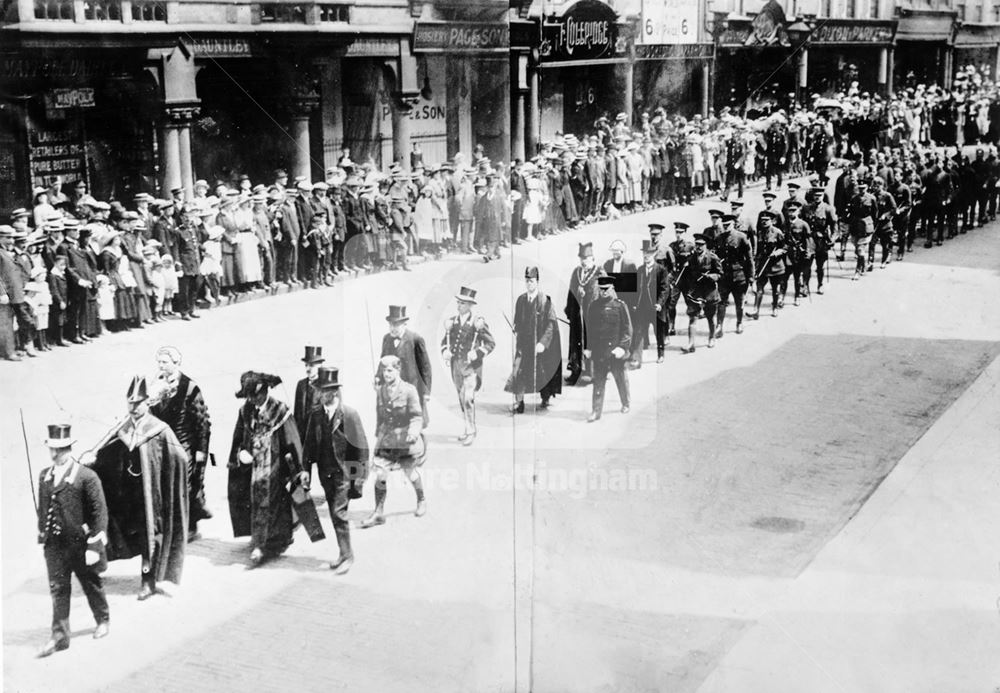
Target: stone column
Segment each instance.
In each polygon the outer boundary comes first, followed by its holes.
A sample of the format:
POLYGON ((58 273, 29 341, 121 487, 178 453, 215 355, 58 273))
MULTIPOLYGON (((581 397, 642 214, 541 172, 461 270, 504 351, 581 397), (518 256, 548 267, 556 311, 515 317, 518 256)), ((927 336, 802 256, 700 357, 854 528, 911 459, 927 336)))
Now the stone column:
POLYGON ((392 101, 393 156, 393 161, 399 163, 405 172, 410 170, 409 154, 412 148, 411 142, 409 117, 415 103, 414 99, 394 97, 392 101))
POLYGON ((515 116, 515 121, 512 131, 512 158, 524 160, 526 152, 525 147, 526 121, 525 123, 525 92, 519 89, 516 91, 515 116))
POLYGON ((888 95, 893 93, 894 89, 894 72, 895 68, 894 61, 894 50, 891 48, 886 49, 887 59, 886 84, 886 94, 888 95))
POLYGON ((162 131, 162 149, 161 153, 162 161, 161 170, 163 174, 161 189, 161 197, 169 199, 171 190, 182 186, 182 180, 179 139, 179 126, 167 121, 162 131))
POLYGON ((307 181, 312 181, 312 166, 310 128, 310 117, 319 105, 318 95, 299 96, 295 101, 291 115, 290 134, 294 144, 294 150, 292 154, 291 174, 294 178, 304 176, 307 181))
POLYGON ((189 200, 193 191, 190 126, 199 109, 197 105, 189 103, 166 105, 164 112, 163 147, 162 158, 163 183, 162 190, 163 196, 169 198, 170 191, 177 187, 184 187, 189 200))
POLYGON ((535 64, 528 73, 528 113, 526 135, 526 155, 529 159, 537 153, 538 137, 540 129, 540 86, 539 67, 535 64))
POLYGON ((624 86, 623 84, 624 98, 623 111, 627 117, 626 121, 631 128, 633 121, 634 85, 634 62, 631 60, 624 65, 624 86))
POLYGON ((700 69, 702 78, 701 89, 702 105, 701 107, 702 117, 707 118, 713 106, 712 100, 713 80, 708 61, 701 61, 700 69))

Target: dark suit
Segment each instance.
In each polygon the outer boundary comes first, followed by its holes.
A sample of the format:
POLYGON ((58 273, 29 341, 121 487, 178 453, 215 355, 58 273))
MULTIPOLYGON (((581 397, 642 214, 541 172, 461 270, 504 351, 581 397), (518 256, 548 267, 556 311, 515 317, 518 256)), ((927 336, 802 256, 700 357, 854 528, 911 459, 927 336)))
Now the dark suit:
POLYGON ((311 472, 314 462, 327 500, 331 519, 337 538, 341 557, 352 555, 350 543, 350 528, 347 514, 350 497, 360 498, 368 467, 369 449, 366 435, 359 415, 353 408, 341 405, 331 418, 322 406, 316 406, 310 412, 303 441, 303 457, 305 470, 311 472))
POLYGON ((626 359, 632 342, 632 326, 627 307, 620 299, 600 297, 590 303, 587 313, 587 329, 585 335, 584 347, 592 352, 593 372, 592 412, 598 415, 602 413, 606 381, 609 371, 613 376, 617 386, 622 407, 628 407, 630 400, 628 379, 624 368, 625 360, 617 358, 611 352, 616 348, 621 348, 625 353, 626 359))
POLYGON ((432 380, 431 365, 424 339, 419 335, 407 329, 401 336, 397 344, 390 332, 383 337, 381 357, 392 355, 398 357, 401 363, 400 378, 404 381, 414 386, 417 390, 421 403, 424 429, 429 423, 425 398, 430 395, 432 380))
POLYGON ((317 391, 312 386, 311 381, 307 378, 300 379, 296 386, 293 410, 293 416, 297 426, 300 436, 304 439, 310 415, 319 402, 317 391))
POLYGON ((631 348, 631 358, 633 362, 641 365, 642 350, 647 336, 650 323, 654 324, 658 357, 663 355, 665 349, 667 333, 667 302, 669 295, 669 273, 663 265, 654 262, 650 271, 644 263, 638 270, 637 293, 632 304, 633 336, 631 348))
POLYGON ((108 520, 106 501, 101 483, 95 472, 73 461, 58 485, 54 484, 54 466, 44 470, 39 479, 38 540, 43 546, 53 607, 52 639, 58 642, 70 639, 69 617, 71 592, 71 575, 75 573, 82 586, 95 619, 99 623, 109 621, 109 611, 100 573, 106 568, 106 535, 108 520), (99 559, 96 564, 87 566, 85 556, 87 549, 98 553, 99 559))

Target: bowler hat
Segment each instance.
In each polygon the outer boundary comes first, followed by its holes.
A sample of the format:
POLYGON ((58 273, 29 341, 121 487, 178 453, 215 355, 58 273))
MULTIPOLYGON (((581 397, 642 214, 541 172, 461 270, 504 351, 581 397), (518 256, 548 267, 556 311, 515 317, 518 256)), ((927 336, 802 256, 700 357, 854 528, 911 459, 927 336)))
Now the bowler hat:
POLYGON ((127 392, 127 401, 131 403, 140 402, 148 399, 148 392, 146 379, 143 376, 137 375, 133 377, 127 392))
POLYGON ((311 364, 324 362, 325 360, 322 352, 323 350, 321 346, 305 346, 304 350, 305 350, 304 356, 301 360, 305 363, 311 364))
POLYGON ((325 390, 339 389, 342 385, 339 381, 339 369, 335 367, 324 367, 318 369, 317 377, 313 384, 314 389, 325 390))
POLYGON ((71 435, 71 424, 56 424, 54 425, 48 425, 48 436, 45 441, 46 445, 51 448, 63 448, 71 446, 75 443, 75 439, 71 435))
POLYGON ((389 313, 385 318, 388 322, 393 323, 408 321, 409 319, 406 313, 406 306, 402 305, 389 305, 389 313))
POLYGON ((454 297, 460 301, 476 304, 476 291, 467 287, 461 287, 460 292, 454 297))

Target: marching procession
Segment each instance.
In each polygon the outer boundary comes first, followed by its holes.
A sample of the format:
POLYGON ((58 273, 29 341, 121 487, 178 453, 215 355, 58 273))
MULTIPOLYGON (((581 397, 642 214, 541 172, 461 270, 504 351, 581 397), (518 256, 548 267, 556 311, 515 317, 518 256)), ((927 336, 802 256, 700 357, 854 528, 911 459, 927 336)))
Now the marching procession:
MULTIPOLYGON (((483 264, 505 259, 511 247, 570 230, 594 237, 578 244, 577 263, 568 278, 544 277, 538 264, 513 268, 524 289, 513 298, 513 355, 504 391, 512 396, 509 417, 548 410, 566 387, 592 387, 588 423, 604 415, 608 376, 614 380, 621 414, 631 409, 630 379, 662 364, 679 328, 686 356, 745 330, 767 304, 774 318, 786 307, 828 290, 831 261, 853 268, 853 280, 907 258, 917 245, 929 249, 996 219, 1000 188, 1000 157, 988 115, 996 104, 996 91, 973 70, 961 94, 917 86, 888 101, 855 92, 814 100, 813 107, 686 119, 659 108, 630 125, 625 114, 600 117, 591 133, 561 134, 527 161, 492 162, 477 151, 436 165, 413 159, 411 175, 396 162, 382 174, 374 163, 355 164, 346 150, 324 181, 292 180, 279 168, 269 182, 256 184, 246 176, 213 184, 199 179, 190 200, 179 187, 165 200, 140 192, 130 202, 94 200, 83 181, 54 179, 0 228, 0 354, 10 361, 177 317, 190 322, 205 308, 293 289, 321 289, 362 273, 409 269, 415 255, 430 262, 447 254, 474 255, 483 264), (634 257, 623 240, 599 238, 589 224, 641 212, 653 221, 633 224, 641 242, 634 257), (670 217, 672 205, 690 205, 695 197, 713 200, 702 229, 670 217), (744 187, 763 182, 763 209, 747 210, 744 187), (978 111, 942 126, 945 109, 956 111, 956 96, 978 111), (541 281, 569 286, 565 297, 542 292, 541 281), (676 322, 682 304, 688 321, 676 322)), ((429 512, 422 471, 428 460, 432 371, 449 375, 463 423, 453 442, 474 447, 482 418, 476 407, 486 368, 501 370, 491 327, 477 308, 480 300, 505 303, 470 286, 456 286, 455 307, 437 334, 422 336, 409 327, 413 305, 389 305, 375 373, 376 428, 371 439, 336 366, 326 364, 322 345, 304 346, 304 370, 290 405, 273 394, 283 379, 265 370, 247 370, 234 385, 239 408, 225 464, 232 537, 249 537, 246 565, 253 569, 285 553, 301 524, 312 543, 328 539, 315 504, 326 503, 337 548, 327 565, 337 575, 348 573, 356 561, 348 508, 372 487, 371 513, 355 526, 365 530, 385 524, 388 480, 398 470, 414 492, 414 517, 429 512), (309 490, 318 482, 324 497, 315 502, 309 490)), ((109 634, 109 604, 100 575, 110 561, 141 557, 138 600, 161 594, 160 581, 180 583, 188 544, 201 540, 197 523, 213 517, 204 489, 219 437, 200 387, 181 370, 182 353, 166 345, 156 352, 156 377, 135 376, 123 390, 127 415, 87 450, 79 451, 69 423, 53 422, 45 439, 53 463, 38 477, 37 536, 43 547, 53 611, 51 637, 39 653, 42 658, 69 647, 71 574, 82 584, 101 639, 109 634)), ((405 292, 407 275, 390 275, 405 292)))

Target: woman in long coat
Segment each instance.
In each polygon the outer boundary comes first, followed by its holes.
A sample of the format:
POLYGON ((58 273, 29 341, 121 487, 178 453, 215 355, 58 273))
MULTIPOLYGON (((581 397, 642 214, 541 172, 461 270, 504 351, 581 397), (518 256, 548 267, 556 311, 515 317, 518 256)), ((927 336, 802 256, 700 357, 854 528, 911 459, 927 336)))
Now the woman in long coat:
POLYGON ((292 498, 287 488, 289 481, 308 487, 308 473, 302 470, 302 446, 292 411, 287 405, 269 396, 269 389, 281 382, 281 377, 249 371, 241 375, 241 387, 235 396, 245 399, 236 423, 228 465, 229 472, 228 493, 231 519, 235 537, 251 536, 250 567, 283 553, 292 542, 296 523, 293 519, 292 498))
POLYGON ((557 317, 551 298, 538 291, 539 272, 537 267, 527 267, 525 273, 526 292, 520 295, 516 301, 513 321, 516 349, 513 370, 504 390, 515 395, 514 414, 524 413, 524 393, 541 393, 541 408, 547 408, 552 397, 561 393, 562 377, 561 342, 557 317))
POLYGON ((121 247, 121 237, 118 231, 111 231, 99 241, 103 247, 99 256, 100 271, 108 277, 109 284, 114 290, 114 324, 107 327, 115 331, 129 328, 129 324, 137 318, 137 312, 132 288, 127 284, 120 271, 123 264, 127 267, 128 260, 123 258, 121 247))

